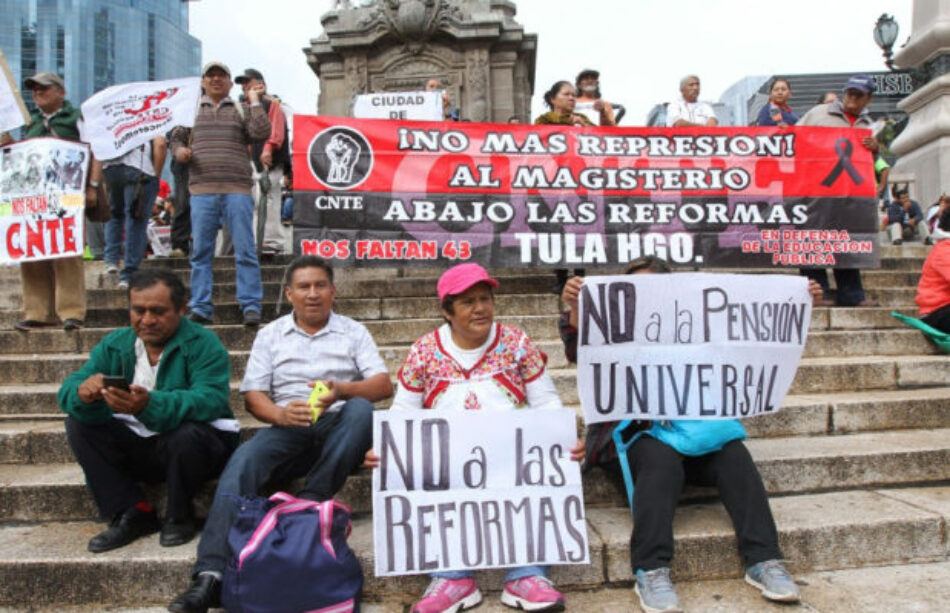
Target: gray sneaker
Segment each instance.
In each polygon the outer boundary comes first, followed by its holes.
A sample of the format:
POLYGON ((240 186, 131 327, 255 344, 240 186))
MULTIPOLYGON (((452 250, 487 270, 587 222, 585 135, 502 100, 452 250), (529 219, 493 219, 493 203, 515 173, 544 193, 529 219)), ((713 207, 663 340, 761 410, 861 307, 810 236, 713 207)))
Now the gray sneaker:
POLYGON ((636 582, 634 589, 640 600, 641 608, 647 613, 682 613, 683 610, 680 605, 670 577, 670 568, 664 567, 649 571, 638 570, 636 574, 636 582))
POLYGON ((773 559, 756 564, 746 568, 745 581, 760 590, 765 598, 773 601, 786 602, 799 602, 801 598, 799 589, 786 569, 782 561, 777 559, 773 559))

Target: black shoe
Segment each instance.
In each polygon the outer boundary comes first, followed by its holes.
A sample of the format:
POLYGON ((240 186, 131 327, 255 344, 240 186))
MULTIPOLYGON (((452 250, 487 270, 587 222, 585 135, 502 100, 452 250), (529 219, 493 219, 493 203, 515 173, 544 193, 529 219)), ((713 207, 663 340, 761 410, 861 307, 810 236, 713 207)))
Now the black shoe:
POLYGON ((159 531, 160 527, 155 511, 143 512, 133 506, 113 519, 108 529, 93 537, 89 542, 87 548, 91 553, 101 553, 122 547, 141 537, 159 531))
POLYGON ((27 331, 45 328, 50 327, 52 324, 35 320, 23 320, 15 323, 14 327, 18 330, 23 331, 27 331))
POLYGON ((243 324, 248 327, 256 327, 260 325, 261 321, 261 312, 254 310, 248 310, 243 313, 243 324))
POLYGON ((173 520, 167 519, 164 523, 161 530, 159 542, 162 547, 172 547, 182 545, 189 542, 195 537, 196 531, 193 520, 189 519, 179 520, 173 520))
POLYGON ((76 330, 80 329, 84 327, 84 323, 82 320, 75 318, 67 318, 64 322, 63 328, 67 331, 76 330))
POLYGON ((176 613, 206 613, 208 609, 220 607, 221 591, 222 584, 220 580, 210 574, 199 574, 192 582, 191 586, 168 605, 167 610, 176 613))
POLYGON ((214 322, 212 319, 204 317, 197 313, 192 311, 188 313, 186 317, 193 322, 203 325, 210 325, 214 322))

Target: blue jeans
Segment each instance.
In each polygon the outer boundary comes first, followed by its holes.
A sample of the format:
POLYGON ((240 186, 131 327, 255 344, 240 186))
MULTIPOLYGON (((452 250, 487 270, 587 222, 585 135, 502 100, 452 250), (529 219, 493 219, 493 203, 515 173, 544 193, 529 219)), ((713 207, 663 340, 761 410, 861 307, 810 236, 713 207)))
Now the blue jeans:
POLYGON ((363 462, 365 454, 372 444, 372 404, 363 398, 350 398, 339 412, 325 414, 311 427, 270 427, 259 432, 235 451, 220 477, 198 547, 198 556, 193 571, 194 576, 203 571, 223 572, 232 553, 227 542, 228 532, 237 514, 240 496, 256 496, 263 486, 283 482, 306 475, 299 497, 315 500, 329 500, 341 488, 349 474, 363 462))
POLYGON ((292 221, 293 217, 293 199, 290 197, 286 197, 283 201, 281 208, 281 220, 292 221))
MULTIPOLYGON (((855 306, 866 299, 859 269, 852 269, 834 268, 833 272, 836 282, 836 305, 844 307, 855 306)), ((817 282, 821 285, 824 296, 828 297, 829 289, 827 270, 823 268, 819 269, 800 269, 802 275, 817 282)))
MULTIPOLYGON (((548 566, 542 566, 533 565, 529 566, 515 567, 506 569, 505 582, 515 581, 522 578, 541 575, 546 578, 548 566)), ((468 578, 473 575, 473 571, 445 571, 443 572, 430 573, 430 577, 435 578, 442 578, 454 580, 468 578)))
POLYGON ((119 275, 121 280, 129 281, 138 268, 144 256, 147 240, 146 235, 147 225, 159 188, 158 178, 144 173, 139 169, 123 164, 119 164, 103 169, 108 191, 110 218, 105 227, 105 243, 104 259, 106 263, 117 264, 120 260, 123 242, 123 231, 125 236, 125 264, 119 275), (144 206, 139 219, 134 217, 134 210, 136 206, 136 193, 140 176, 148 179, 143 185, 144 206))
POLYGON ((236 298, 243 312, 261 311, 262 287, 259 263, 255 244, 253 226, 253 200, 249 194, 193 194, 190 199, 193 242, 191 256, 191 298, 189 304, 191 311, 210 320, 213 314, 212 297, 212 287, 213 281, 212 264, 217 234, 223 222, 231 237, 234 247, 236 270, 236 298))

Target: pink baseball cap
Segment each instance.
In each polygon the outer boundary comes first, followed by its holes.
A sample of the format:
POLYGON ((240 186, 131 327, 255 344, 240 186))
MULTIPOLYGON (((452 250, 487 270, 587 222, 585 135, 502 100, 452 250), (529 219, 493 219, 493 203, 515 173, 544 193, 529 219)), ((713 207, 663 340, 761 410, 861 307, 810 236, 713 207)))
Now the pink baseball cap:
POLYGON ((440 302, 444 301, 446 296, 460 294, 477 284, 484 282, 494 288, 498 287, 499 283, 496 279, 492 278, 483 267, 475 263, 465 263, 454 266, 443 273, 437 282, 437 290, 440 302))

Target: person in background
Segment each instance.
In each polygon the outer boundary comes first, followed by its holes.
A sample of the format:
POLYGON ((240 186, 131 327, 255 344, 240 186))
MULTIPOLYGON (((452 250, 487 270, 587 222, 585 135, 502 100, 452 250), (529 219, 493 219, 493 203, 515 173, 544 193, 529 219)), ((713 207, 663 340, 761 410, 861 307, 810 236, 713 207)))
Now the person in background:
POLYGON ((293 179, 290 168, 288 163, 282 182, 281 196, 282 200, 281 213, 281 222, 283 226, 288 227, 293 226, 293 179))
MULTIPOLYGON (((23 290, 23 304, 24 318, 15 324, 16 329, 26 331, 51 326, 57 318, 66 331, 83 328, 86 311, 86 292, 82 254, 75 256, 20 263, 20 273, 23 290)), ((30 123, 24 128, 24 139, 50 137, 73 141, 79 141, 78 121, 81 113, 65 99, 66 91, 63 79, 55 73, 42 72, 25 79, 24 88, 31 90, 36 108, 31 114, 30 123)), ((98 201, 97 191, 102 179, 102 164, 93 158, 90 164, 85 192, 86 208, 98 201)))
POLYGON ((930 229, 924 219, 923 211, 918 203, 910 198, 907 188, 899 188, 895 185, 892 191, 893 201, 887 205, 887 218, 883 224, 888 233, 893 245, 901 245, 905 238, 909 240, 918 235, 924 244, 931 244, 930 229))
POLYGON ((839 99, 838 93, 834 91, 828 91, 823 93, 818 97, 816 105, 830 104, 830 103, 838 101, 839 99))
POLYGON ((666 114, 666 127, 718 126, 718 120, 711 106, 705 102, 698 101, 700 90, 700 79, 694 75, 689 75, 680 80, 680 89, 681 95, 680 99, 668 104, 666 114))
MULTIPOLYGON (((172 250, 169 255, 172 257, 189 257, 191 249, 190 191, 188 186, 189 178, 189 165, 179 162, 172 156, 170 167, 174 181, 174 199, 176 203, 175 215, 172 220, 171 237, 172 250)), ((191 142, 191 128, 178 127, 169 132, 168 139, 172 141, 172 135, 177 131, 179 140, 187 143, 191 142)))
POLYGON ((934 234, 935 244, 926 257, 917 288, 915 302, 918 306, 920 319, 925 323, 945 333, 950 334, 950 239, 950 207, 945 207, 938 220, 937 229, 934 234))
POLYGON ((202 71, 202 88, 205 93, 200 100, 194 126, 187 135, 184 130, 174 130, 172 137, 172 153, 177 162, 189 165, 189 183, 192 232, 190 320, 203 324, 211 324, 213 315, 212 292, 213 278, 212 263, 218 231, 223 222, 233 241, 236 267, 236 298, 241 307, 244 325, 255 328, 261 321, 262 287, 259 264, 254 237, 251 168, 248 155, 248 145, 266 140, 271 133, 270 121, 259 99, 265 90, 259 85, 248 89, 249 106, 246 110, 229 96, 232 85, 230 70, 224 63, 212 61, 206 64, 202 71))
POLYGON ((769 102, 760 111, 757 118, 756 125, 761 126, 772 126, 785 127, 796 124, 799 118, 787 103, 791 93, 791 89, 787 80, 781 77, 773 80, 769 90, 769 102))
MULTIPOLYGON (((413 344, 398 373, 399 384, 390 410, 427 409, 442 411, 508 411, 524 408, 563 409, 552 380, 546 371, 546 357, 537 345, 520 329, 496 322, 494 290, 500 284, 479 264, 465 263, 450 268, 439 277, 437 290, 444 323, 436 330, 426 333, 413 344)), ((507 568, 501 602, 509 607, 531 611, 561 611, 564 607, 564 597, 547 578, 547 567, 535 566, 507 568)), ((412 607, 412 613, 444 613, 468 609, 481 603, 482 595, 470 571, 435 572, 421 600, 412 607)), ((570 453, 573 460, 582 459, 585 451, 581 440, 570 453)), ((379 457, 371 450, 366 453, 366 465, 375 468, 379 463, 379 457)))
POLYGON ((427 92, 441 92, 443 107, 443 111, 444 119, 451 121, 460 121, 460 116, 459 109, 452 106, 451 102, 451 98, 448 92, 442 86, 440 79, 436 78, 430 78, 426 83, 424 89, 427 92))
POLYGON ((518 124, 522 123, 520 118, 516 115, 512 115, 507 119, 507 123, 510 124, 518 124))
MULTIPOLYGON (((798 122, 797 126, 811 126, 849 128, 870 128, 873 123, 867 108, 870 103, 876 86, 873 78, 867 75, 856 75, 849 78, 843 89, 843 99, 813 107, 798 122)), ((839 306, 876 307, 879 303, 867 299, 863 287, 859 269, 835 267, 833 271, 835 277, 837 289, 835 304, 839 306)), ((819 283, 825 294, 819 306, 831 306, 827 273, 824 268, 802 269, 801 273, 819 283)), ((874 154, 879 151, 879 143, 872 135, 862 139, 862 145, 874 154)))
MULTIPOLYGON (((585 115, 574 112, 576 101, 576 93, 573 85, 567 81, 556 81, 543 96, 544 101, 550 111, 539 116, 534 121, 534 125, 565 125, 579 127, 593 126, 592 122, 585 115)), ((568 277, 568 269, 555 269, 555 283, 552 290, 556 295, 560 293, 568 277)), ((583 276, 585 270, 579 268, 574 270, 574 274, 583 276)))
POLYGON ((576 100, 575 111, 585 115, 594 125, 605 126, 615 126, 616 122, 613 108, 610 103, 602 99, 599 87, 599 72, 592 69, 585 69, 578 74, 575 81, 575 86, 577 95, 576 100))
MULTIPOLYGON (((255 142, 250 145, 251 159, 254 176, 261 176, 254 181, 252 192, 255 204, 261 201, 263 186, 269 186, 266 192, 266 219, 263 231, 263 237, 257 237, 262 246, 262 254, 271 255, 278 255, 284 252, 287 241, 287 233, 280 219, 282 206, 281 191, 285 163, 290 156, 287 123, 279 99, 267 93, 266 84, 262 73, 253 68, 249 68, 234 80, 243 90, 245 100, 251 89, 257 87, 261 88, 260 102, 269 119, 271 127, 270 136, 263 142, 255 142), (263 175, 267 177, 265 182, 263 175)), ((259 226, 257 219, 259 212, 255 206, 255 228, 259 226)))
POLYGON ((147 229, 152 210, 159 191, 159 175, 164 167, 167 147, 165 136, 159 136, 117 158, 103 161, 104 174, 109 198, 110 218, 106 225, 106 239, 105 258, 106 272, 119 275, 117 285, 118 289, 127 289, 132 276, 138 269, 145 254, 147 243, 147 229), (123 254, 124 267, 119 271, 119 260, 123 254))

